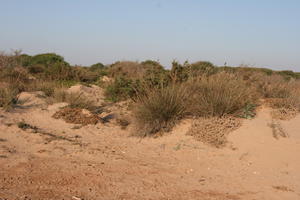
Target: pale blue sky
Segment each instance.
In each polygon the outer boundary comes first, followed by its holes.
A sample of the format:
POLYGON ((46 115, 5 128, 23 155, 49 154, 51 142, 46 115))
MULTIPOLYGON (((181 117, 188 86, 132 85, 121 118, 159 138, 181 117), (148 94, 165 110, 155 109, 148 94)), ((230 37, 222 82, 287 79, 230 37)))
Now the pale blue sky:
POLYGON ((55 52, 65 57, 67 61, 73 64, 89 65, 97 62, 110 63, 119 60, 136 60, 141 61, 147 59, 158 60, 166 66, 170 66, 171 61, 175 59, 181 62, 187 60, 191 62, 201 60, 207 60, 221 66, 225 61, 229 65, 247 64, 259 67, 270 67, 274 69, 287 69, 300 71, 300 0, 0 0, 0 50, 9 51, 13 49, 22 49, 24 53, 33 54, 48 52, 55 52))

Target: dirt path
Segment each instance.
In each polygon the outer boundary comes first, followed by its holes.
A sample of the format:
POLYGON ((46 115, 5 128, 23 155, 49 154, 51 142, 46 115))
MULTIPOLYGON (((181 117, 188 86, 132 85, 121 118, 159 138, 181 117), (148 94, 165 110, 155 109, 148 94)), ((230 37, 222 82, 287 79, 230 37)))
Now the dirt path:
POLYGON ((230 143, 227 148, 217 149, 196 141, 191 137, 185 135, 191 123, 188 119, 178 125, 171 134, 160 138, 148 138, 143 140, 129 136, 129 130, 123 130, 112 124, 101 124, 79 128, 72 124, 68 124, 60 120, 50 118, 59 106, 53 106, 46 109, 29 108, 16 110, 12 113, 0 113, 0 199, 66 199, 104 200, 117 199, 154 199, 170 199, 237 200, 270 199, 274 200, 291 199, 300 199, 300 160, 298 159, 300 150, 300 115, 289 121, 276 121, 289 137, 281 137, 275 138, 272 129, 274 121, 270 117, 269 110, 265 109, 261 110, 255 119, 244 121, 242 127, 230 134, 229 139, 230 143), (16 124, 22 120, 40 129, 36 132, 20 130, 16 124))

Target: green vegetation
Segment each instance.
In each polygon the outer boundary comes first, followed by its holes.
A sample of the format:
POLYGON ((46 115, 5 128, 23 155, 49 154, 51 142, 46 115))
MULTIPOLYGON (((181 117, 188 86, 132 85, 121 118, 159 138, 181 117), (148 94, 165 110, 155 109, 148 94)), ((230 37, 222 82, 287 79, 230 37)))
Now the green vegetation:
MULTIPOLYGON (((130 99, 134 104, 133 108, 135 119, 140 130, 140 135, 152 135, 162 131, 168 131, 181 119, 186 117, 201 118, 221 118, 225 116, 230 116, 246 118, 254 118, 256 105, 260 105, 261 99, 275 109, 286 109, 300 111, 300 73, 291 71, 276 71, 265 68, 256 68, 244 66, 235 67, 225 66, 216 66, 209 62, 203 61, 192 63, 187 62, 181 63, 173 61, 170 70, 163 67, 158 61, 148 60, 141 62, 119 61, 110 65, 104 65, 99 62, 89 67, 81 66, 73 66, 66 62, 62 56, 53 53, 49 53, 30 56, 17 51, 12 54, 0 54, 0 106, 7 110, 13 107, 17 102, 19 93, 25 91, 43 91, 49 103, 58 102, 68 102, 71 108, 78 108, 87 109, 91 111, 95 110, 95 104, 78 93, 67 93, 64 89, 78 83, 86 85, 95 84, 103 87, 107 101, 116 102, 130 99)), ((119 123, 128 124, 123 122, 119 123)))

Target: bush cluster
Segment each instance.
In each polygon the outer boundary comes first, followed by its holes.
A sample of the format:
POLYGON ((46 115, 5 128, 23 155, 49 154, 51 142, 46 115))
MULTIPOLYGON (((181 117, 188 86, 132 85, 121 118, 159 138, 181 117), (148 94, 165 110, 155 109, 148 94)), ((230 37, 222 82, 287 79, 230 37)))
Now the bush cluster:
POLYGON ((52 53, 41 54, 30 56, 17 51, 13 54, 0 53, 0 107, 8 108, 13 106, 17 101, 18 94, 23 91, 43 91, 47 97, 53 101, 67 101, 71 107, 89 108, 93 103, 88 101, 78 94, 66 94, 61 88, 70 86, 76 83, 91 84, 98 84, 105 89, 106 100, 114 102, 131 99, 135 102, 134 114, 143 135, 151 135, 161 131, 170 130, 179 119, 190 116, 203 118, 212 117, 222 117, 228 115, 248 118, 255 116, 255 106, 259 103, 258 99, 267 99, 271 106, 275 108, 285 108, 300 111, 300 73, 289 71, 275 71, 264 68, 255 68, 244 66, 235 67, 225 66, 218 67, 207 61, 203 61, 192 63, 187 62, 181 63, 173 61, 170 69, 165 69, 158 61, 148 60, 142 62, 120 61, 110 65, 105 65, 97 63, 89 67, 73 66, 66 62, 62 56, 52 53))

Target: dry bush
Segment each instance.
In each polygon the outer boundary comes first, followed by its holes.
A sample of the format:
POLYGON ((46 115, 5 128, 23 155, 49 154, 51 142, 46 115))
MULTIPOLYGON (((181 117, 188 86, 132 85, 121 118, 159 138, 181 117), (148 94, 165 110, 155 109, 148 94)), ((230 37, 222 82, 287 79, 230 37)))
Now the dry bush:
POLYGON ((263 97, 268 98, 285 98, 291 95, 293 86, 292 85, 292 81, 288 81, 283 78, 282 76, 278 75, 270 75, 272 76, 267 76, 261 77, 261 80, 258 80, 258 85, 260 90, 261 90, 263 97))
POLYGON ((13 107, 17 102, 18 98, 18 94, 17 89, 9 87, 5 88, 0 88, 0 107, 7 111, 13 107))
POLYGON ((25 68, 19 67, 7 67, 3 68, 0 68, 0 82, 4 82, 8 84, 12 87, 18 90, 18 92, 21 92, 26 90, 26 86, 32 81, 30 78, 30 76, 25 68))
POLYGON ((295 117, 296 117, 299 112, 300 111, 293 109, 281 108, 277 108, 272 110, 271 115, 273 119, 285 120, 289 120, 295 117))
POLYGON ((4 52, 0 52, 0 68, 14 67, 18 65, 19 65, 18 58, 19 54, 20 56, 20 51, 16 51, 10 54, 4 52))
POLYGON ((74 108, 66 107, 56 112, 52 117, 56 119, 62 119, 68 123, 80 124, 84 125, 93 124, 97 124, 97 123, 102 121, 102 119, 98 116, 94 114, 89 113, 85 113, 82 109, 78 108, 74 108))
POLYGON ((241 114, 245 108, 249 105, 254 105, 256 102, 257 96, 255 91, 252 87, 248 87, 244 81, 238 77, 233 74, 222 72, 208 77, 204 76, 192 81, 187 83, 189 87, 193 94, 190 98, 191 111, 192 115, 209 117, 210 116, 221 116, 229 114, 241 114))
POLYGON ((44 92, 44 94, 48 97, 50 97, 54 95, 55 90, 56 90, 63 87, 61 85, 54 81, 48 81, 38 80, 34 80, 27 84, 26 85, 26 91, 32 92, 33 91, 40 91, 44 92))
POLYGON ((300 81, 292 80, 287 81, 279 79, 274 79, 276 80, 272 80, 272 83, 268 85, 267 90, 268 92, 266 97, 270 97, 268 101, 272 108, 283 108, 287 109, 300 111, 300 81))
POLYGON ((64 102, 67 102, 67 98, 68 94, 63 88, 56 88, 53 93, 52 96, 51 96, 47 99, 49 104, 64 102))
POLYGON ((66 101, 69 105, 69 107, 73 108, 77 108, 86 109, 92 111, 96 106, 94 101, 89 99, 86 97, 81 93, 68 93, 66 97, 66 101))
POLYGON ((192 136, 197 140, 219 148, 225 146, 227 142, 227 135, 232 131, 240 127, 241 123, 239 119, 232 117, 213 117, 211 118, 200 118, 194 121, 191 128, 190 129, 187 134, 192 136))
POLYGON ((187 99, 189 95, 187 88, 182 85, 170 85, 170 86, 159 88, 149 89, 151 88, 144 88, 142 92, 137 95, 136 103, 137 102, 135 113, 135 117, 137 121, 139 130, 141 131, 137 134, 141 136, 152 135, 160 131, 168 131, 174 126, 177 121, 187 114, 187 99))
POLYGON ((112 64, 109 70, 110 73, 112 77, 115 77, 124 76, 127 78, 137 79, 138 78, 142 78, 146 71, 146 70, 145 66, 137 62, 125 61, 121 61, 123 62, 117 62, 114 64, 112 64))

